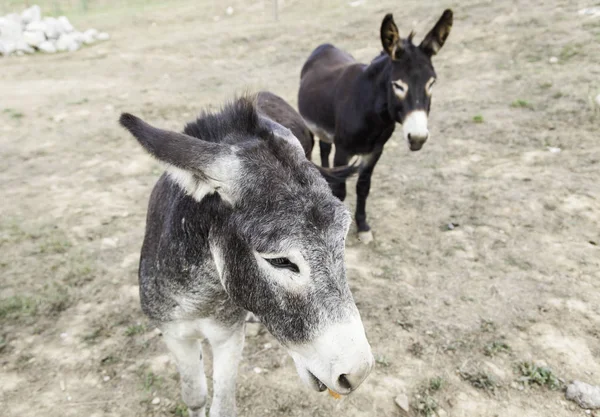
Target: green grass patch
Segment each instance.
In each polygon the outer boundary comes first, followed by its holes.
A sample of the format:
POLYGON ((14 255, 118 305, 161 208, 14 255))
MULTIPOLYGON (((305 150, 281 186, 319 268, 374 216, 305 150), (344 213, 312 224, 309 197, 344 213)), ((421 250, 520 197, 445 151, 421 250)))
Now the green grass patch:
POLYGON ((557 390, 563 387, 563 384, 550 368, 545 366, 539 366, 531 362, 521 362, 516 366, 521 376, 518 380, 527 386, 536 385, 554 390, 557 390))
POLYGON ((473 122, 476 123, 483 123, 484 121, 484 119, 482 115, 478 114, 478 115, 473 116, 473 122))
POLYGON ((509 105, 513 108, 528 108, 530 109, 534 107, 526 100, 522 99, 521 99, 516 99, 509 105))
POLYGON ((484 346, 484 355, 489 357, 493 357, 501 353, 510 353, 511 349, 509 345, 502 341, 494 341, 484 346))
POLYGON ((31 297, 17 295, 6 298, 0 300, 0 318, 18 318, 36 316, 38 309, 38 303, 31 297))
POLYGON ((141 334, 145 333, 146 329, 145 325, 141 324, 135 324, 137 325, 132 325, 127 328, 125 332, 125 336, 132 337, 141 334))
POLYGON ((376 363, 376 364, 381 366, 384 367, 389 367, 391 364, 388 359, 384 356, 383 355, 379 355, 375 357, 376 363))
POLYGON ((459 371, 459 375, 460 375, 462 379, 470 383, 474 388, 482 390, 489 392, 494 392, 497 386, 495 379, 489 374, 484 372, 479 371, 473 372, 463 371, 459 371))
POLYGON ((413 401, 411 406, 418 416, 433 417, 438 415, 439 404, 435 396, 445 385, 445 380, 439 376, 430 379, 421 385, 415 396, 415 401, 413 401))

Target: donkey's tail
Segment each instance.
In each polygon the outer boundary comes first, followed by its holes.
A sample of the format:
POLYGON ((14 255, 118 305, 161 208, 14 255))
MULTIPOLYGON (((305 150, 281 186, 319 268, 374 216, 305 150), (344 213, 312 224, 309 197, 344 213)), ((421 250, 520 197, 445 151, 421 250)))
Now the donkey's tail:
POLYGON ((356 174, 360 170, 362 161, 360 157, 355 157, 348 165, 331 168, 324 168, 314 164, 321 174, 330 185, 344 182, 350 177, 356 174))

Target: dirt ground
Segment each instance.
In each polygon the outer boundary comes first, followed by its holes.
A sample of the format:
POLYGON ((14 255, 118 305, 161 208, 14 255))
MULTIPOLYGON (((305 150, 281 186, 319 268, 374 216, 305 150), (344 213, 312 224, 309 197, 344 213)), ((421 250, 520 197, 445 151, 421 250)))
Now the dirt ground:
MULTIPOLYGON (((71 18, 77 28, 95 27, 112 34, 112 40, 69 54, 0 59, 0 413, 4 416, 186 416, 179 398, 178 375, 163 343, 140 311, 136 276, 148 195, 162 169, 116 124, 120 111, 129 111, 163 127, 180 129, 204 107, 216 107, 237 93, 269 89, 295 104, 300 68, 314 46, 331 41, 365 62, 380 52, 379 25, 384 14, 392 11, 403 35, 415 28, 419 40, 447 6, 455 10, 454 30, 434 62, 438 76, 430 120, 432 136, 421 152, 409 153, 398 128, 375 171, 368 211, 376 240, 368 246, 359 243, 352 229, 347 248, 348 276, 377 360, 376 369, 356 393, 339 401, 303 386, 287 353, 263 329, 250 328, 238 382, 238 407, 240 416, 401 416, 395 397, 404 393, 412 406, 411 415, 555 417, 590 415, 564 398, 560 385, 575 378, 600 386, 600 115, 592 99, 600 92, 600 17, 578 15, 578 9, 592 5, 581 1, 552 0, 537 2, 499 0, 437 1, 345 1, 285 0, 277 24, 273 21, 270 1, 174 1, 94 9, 71 18), (231 3, 233 16, 224 12, 231 3)), ((352 191, 346 204, 353 210, 355 197, 352 191)))

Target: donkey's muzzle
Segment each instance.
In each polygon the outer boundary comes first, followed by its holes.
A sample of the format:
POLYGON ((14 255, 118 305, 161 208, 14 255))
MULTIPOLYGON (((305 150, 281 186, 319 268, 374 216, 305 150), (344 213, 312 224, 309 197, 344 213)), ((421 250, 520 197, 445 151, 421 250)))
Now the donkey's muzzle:
POLYGON ((423 145, 427 140, 430 134, 426 133, 421 135, 414 135, 410 133, 409 132, 407 140, 408 138, 409 147, 411 151, 416 151, 420 150, 423 146, 423 145))
POLYGON ((309 386, 318 391, 328 388, 339 394, 346 395, 358 388, 370 373, 374 365, 374 359, 357 310, 347 321, 340 323, 332 323, 317 337, 310 342, 299 345, 289 345, 288 349, 295 362, 299 375, 309 386))
POLYGON ((403 122, 403 133, 411 151, 417 151, 421 149, 429 137, 429 131, 427 127, 428 118, 427 113, 423 110, 416 110, 407 114, 403 122))

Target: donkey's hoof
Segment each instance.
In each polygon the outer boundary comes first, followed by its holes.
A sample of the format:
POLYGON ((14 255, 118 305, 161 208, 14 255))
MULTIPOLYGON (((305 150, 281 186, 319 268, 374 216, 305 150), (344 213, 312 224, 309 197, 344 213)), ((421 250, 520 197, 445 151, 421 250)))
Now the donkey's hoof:
POLYGON ((373 241, 373 235, 371 230, 367 231, 362 231, 358 232, 358 240, 365 244, 368 244, 373 241))

